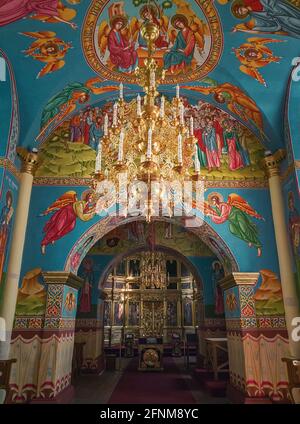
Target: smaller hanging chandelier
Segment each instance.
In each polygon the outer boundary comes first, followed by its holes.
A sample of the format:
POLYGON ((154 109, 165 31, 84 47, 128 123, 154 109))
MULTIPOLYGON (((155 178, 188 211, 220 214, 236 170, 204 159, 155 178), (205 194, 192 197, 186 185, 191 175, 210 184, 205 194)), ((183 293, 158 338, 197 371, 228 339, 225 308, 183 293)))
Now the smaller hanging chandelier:
POLYGON ((140 282, 142 288, 155 289, 162 289, 166 288, 167 284, 166 259, 165 254, 161 252, 153 251, 149 251, 141 253, 141 269, 140 282))

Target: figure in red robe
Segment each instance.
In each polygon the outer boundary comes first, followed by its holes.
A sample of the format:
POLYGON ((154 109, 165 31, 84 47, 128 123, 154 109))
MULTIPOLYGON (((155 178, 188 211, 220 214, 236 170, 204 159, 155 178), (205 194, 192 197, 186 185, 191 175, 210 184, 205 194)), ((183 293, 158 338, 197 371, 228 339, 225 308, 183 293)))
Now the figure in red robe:
MULTIPOLYGON (((167 28, 165 27, 165 23, 163 19, 158 19, 158 9, 154 5, 148 4, 141 8, 140 15, 144 22, 144 24, 149 23, 155 24, 159 30, 159 35, 154 44, 157 49, 167 48, 169 44, 166 38, 167 32, 167 28)), ((140 47, 147 47, 147 44, 140 31, 138 41, 140 47)))
POLYGON ((41 248, 42 254, 45 254, 46 246, 50 244, 54 244, 55 241, 63 237, 72 231, 75 227, 77 218, 83 221, 88 221, 94 217, 95 213, 95 207, 94 196, 92 191, 85 192, 83 195, 82 200, 78 201, 76 192, 70 191, 64 194, 51 205, 41 216, 44 216, 54 212, 54 213, 43 229, 45 235, 41 243, 41 248))
POLYGON ((222 155, 222 150, 224 146, 224 136, 223 129, 218 119, 218 117, 219 116, 215 115, 213 117, 213 124, 216 132, 218 148, 219 157, 223 156, 222 155))
POLYGON ((137 67, 138 61, 138 57, 133 43, 127 40, 125 36, 122 33, 122 29, 124 29, 128 22, 127 18, 123 16, 119 16, 112 19, 111 24, 111 30, 108 36, 108 49, 110 53, 110 59, 113 65, 117 67, 118 71, 123 72, 129 73, 133 71, 137 67))
POLYGON ((77 28, 76 24, 69 22, 64 17, 68 19, 73 16, 63 12, 72 12, 72 9, 66 9, 59 0, 0 0, 0 26, 3 26, 21 19, 30 15, 34 18, 39 20, 39 17, 47 19, 47 18, 51 18, 55 21, 62 22, 70 25, 73 29, 77 28))
POLYGON ((83 278, 84 282, 83 286, 81 290, 79 301, 79 312, 83 313, 87 313, 91 312, 91 305, 92 289, 94 281, 93 262, 94 261, 90 258, 85 258, 82 264, 83 268, 83 272, 79 275, 83 278))

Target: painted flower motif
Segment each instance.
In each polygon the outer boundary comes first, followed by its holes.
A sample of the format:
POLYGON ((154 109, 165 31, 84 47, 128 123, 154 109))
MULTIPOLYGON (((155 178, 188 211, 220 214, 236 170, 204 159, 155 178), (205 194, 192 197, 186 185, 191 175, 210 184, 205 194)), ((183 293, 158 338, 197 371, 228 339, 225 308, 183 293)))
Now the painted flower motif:
POLYGON ((233 311, 237 309, 237 302, 236 297, 233 293, 229 293, 226 297, 226 306, 228 310, 232 312, 233 311))

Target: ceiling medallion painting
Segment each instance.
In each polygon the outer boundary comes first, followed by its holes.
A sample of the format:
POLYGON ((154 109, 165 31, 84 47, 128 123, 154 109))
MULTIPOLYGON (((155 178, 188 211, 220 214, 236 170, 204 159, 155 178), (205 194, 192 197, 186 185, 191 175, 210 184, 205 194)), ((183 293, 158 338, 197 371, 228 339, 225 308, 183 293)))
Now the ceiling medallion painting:
POLYGON ((193 81, 201 79, 212 71, 218 63, 223 49, 223 36, 220 20, 213 2, 198 0, 187 2, 181 0, 163 1, 152 0, 147 3, 135 0, 123 2, 100 0, 93 0, 85 18, 82 34, 83 49, 87 62, 96 73, 107 80, 121 81, 129 83, 137 83, 135 70, 144 65, 144 61, 147 57, 147 46, 141 34, 141 27, 148 22, 156 24, 159 28, 159 36, 156 41, 154 58, 160 67, 164 68, 166 72, 165 83, 173 83, 193 81))

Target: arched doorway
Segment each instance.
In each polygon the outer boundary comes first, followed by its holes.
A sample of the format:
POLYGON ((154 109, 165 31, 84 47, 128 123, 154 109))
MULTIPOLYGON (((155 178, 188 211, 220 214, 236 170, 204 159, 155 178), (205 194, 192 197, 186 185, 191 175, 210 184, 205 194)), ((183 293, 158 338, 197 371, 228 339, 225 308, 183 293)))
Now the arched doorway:
MULTIPOLYGON (((208 334, 218 336, 225 333, 225 322, 223 312, 216 314, 215 291, 217 278, 214 274, 214 268, 217 262, 221 271, 219 278, 224 276, 225 271, 222 263, 209 246, 195 234, 183 227, 167 221, 156 222, 156 234, 150 238, 151 226, 142 221, 137 226, 136 221, 115 228, 97 241, 84 258, 78 270, 78 274, 84 281, 84 286, 79 296, 75 339, 77 343, 85 343, 84 349, 83 372, 98 373, 104 368, 105 358, 104 352, 119 354, 125 352, 125 336, 131 333, 135 339, 136 353, 139 339, 144 336, 162 336, 165 354, 171 354, 174 333, 178 335, 183 353, 183 345, 187 334, 197 334, 201 341, 208 334), (141 263, 143 255, 150 252, 161 253, 166 263, 165 271, 166 287, 162 288, 143 286, 141 263), (156 325, 159 320, 161 325, 156 325)), ((200 341, 197 353, 198 359, 204 352, 204 346, 200 341)))
POLYGON ((201 278, 193 265, 180 253, 172 249, 156 245, 155 250, 149 250, 146 246, 135 249, 120 255, 111 263, 101 279, 99 285, 105 296, 104 305, 104 341, 106 347, 116 347, 120 345, 128 333, 132 334, 137 341, 140 337, 157 336, 161 337, 166 345, 171 343, 172 336, 177 335, 182 341, 187 333, 195 333, 200 323, 200 317, 203 312, 203 291, 201 278))

